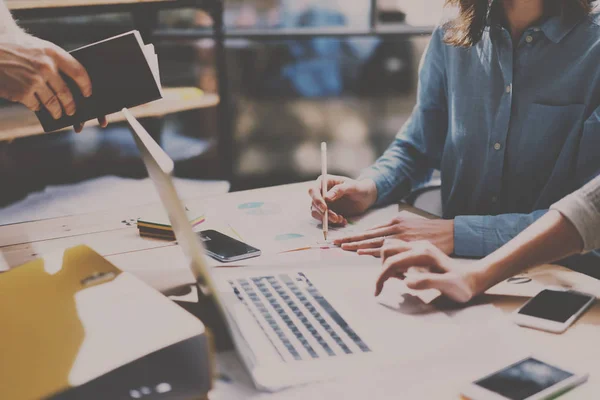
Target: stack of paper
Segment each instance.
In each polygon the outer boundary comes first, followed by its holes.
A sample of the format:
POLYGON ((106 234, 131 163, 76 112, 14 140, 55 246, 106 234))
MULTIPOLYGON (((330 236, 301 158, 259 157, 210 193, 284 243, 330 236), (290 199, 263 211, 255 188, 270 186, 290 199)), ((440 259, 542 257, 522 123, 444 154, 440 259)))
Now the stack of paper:
MULTIPOLYGON (((162 210, 158 210, 147 217, 138 218, 137 225, 140 236, 171 241, 176 240, 174 233, 167 214, 162 210)), ((192 211, 186 207, 186 213, 193 228, 204 222, 205 220, 204 214, 192 211)))

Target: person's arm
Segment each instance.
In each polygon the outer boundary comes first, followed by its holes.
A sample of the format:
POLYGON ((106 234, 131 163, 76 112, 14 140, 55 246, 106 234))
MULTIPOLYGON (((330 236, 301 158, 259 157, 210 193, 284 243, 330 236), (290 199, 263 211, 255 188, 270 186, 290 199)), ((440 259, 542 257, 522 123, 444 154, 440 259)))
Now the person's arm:
POLYGON ((495 216, 487 215, 475 215, 457 216, 454 220, 454 255, 461 257, 466 257, 479 258, 487 256, 501 247, 512 239, 549 211, 547 210, 538 210, 529 214, 503 214, 495 216))
POLYGON ((574 225, 583 241, 583 252, 589 252, 596 249, 600 249, 600 175, 599 175, 579 190, 569 195, 552 206, 551 209, 558 211, 574 225))
MULTIPOLYGON (((462 257, 482 257, 486 256, 502 246, 547 212, 547 210, 537 210, 529 214, 507 214, 495 216, 456 216, 454 223, 454 247, 455 255, 462 257)), ((573 170, 565 173, 572 181, 575 188, 580 188, 597 176, 600 171, 598 160, 599 143, 598 138, 600 134, 600 106, 587 117, 582 126, 581 137, 578 152, 575 159, 573 170)), ((597 255, 590 254, 588 259, 598 259, 597 255)), ((571 260, 578 263, 585 257, 577 257, 577 261, 571 260)), ((585 202, 589 207, 591 203, 585 202)))
POLYGON ((431 269, 426 273, 407 274, 405 281, 408 287, 415 289, 437 289, 456 301, 465 302, 498 283, 532 266, 552 262, 571 255, 600 248, 600 175, 582 188, 552 206, 551 210, 498 250, 476 263, 466 265, 443 254, 437 247, 425 242, 409 243, 398 241, 389 241, 381 251, 384 264, 384 271, 377 282, 376 295, 380 293, 386 280, 393 277, 403 276, 412 266, 421 266, 431 269))
POLYGON ((383 271, 376 283, 375 296, 379 295, 383 289, 385 281, 391 278, 403 278, 408 288, 417 290, 436 289, 446 296, 458 302, 467 302, 496 284, 532 266, 551 262, 582 251, 583 247, 582 240, 577 230, 571 222, 557 211, 553 210, 546 214, 505 245, 485 258, 472 264, 466 264, 462 261, 451 258, 430 242, 406 242, 395 240, 387 241, 381 251, 383 263, 383 271), (425 267, 427 272, 415 271, 413 267, 425 267))
POLYGON ((437 28, 420 63, 417 103, 408 122, 404 126, 386 152, 374 164, 363 172, 358 179, 329 175, 327 193, 321 193, 320 177, 308 191, 312 199, 311 214, 316 220, 322 220, 323 214, 327 211, 330 223, 342 225, 347 223, 346 217, 363 214, 370 207, 399 200, 410 192, 414 184, 423 182, 426 177, 431 175, 431 168, 439 168, 447 130, 447 109, 444 43, 442 28, 437 28))
POLYGON ((475 293, 481 293, 496 284, 532 266, 553 262, 571 255, 581 253, 584 248, 582 239, 576 227, 564 216, 556 210, 551 210, 516 237, 496 251, 485 258, 477 262, 475 266, 478 270, 475 274, 475 293))
POLYGON ((0 0, 0 35, 3 34, 14 33, 18 33, 22 32, 13 18, 8 8, 3 0, 0 0))
POLYGON ((378 159, 374 165, 363 171, 359 179, 370 179, 374 181, 377 188, 377 198, 376 205, 398 200, 409 193, 414 183, 418 182, 433 168, 439 168, 447 130, 447 102, 446 91, 447 87, 445 69, 445 45, 443 41, 443 28, 438 28, 434 33, 420 65, 418 86, 417 103, 408 122, 404 126, 386 152, 378 159))
POLYGON ((500 249, 477 263, 481 269, 477 274, 477 283, 476 292, 481 292, 531 266, 553 262, 571 255, 590 251, 600 247, 600 174, 580 189, 554 204, 549 212, 500 249))
MULTIPOLYGON (((58 46, 30 35, 19 28, 4 2, 0 0, 0 97, 23 104, 31 110, 37 111, 45 107, 56 120, 64 114, 73 115, 76 111, 76 105, 72 94, 61 74, 66 75, 75 82, 84 96, 89 97, 92 93, 92 83, 84 67, 70 54, 58 46)), ((100 117, 99 121, 101 126, 105 127, 107 122, 105 117, 100 117)), ((83 124, 74 127, 76 131, 81 131, 83 124)))

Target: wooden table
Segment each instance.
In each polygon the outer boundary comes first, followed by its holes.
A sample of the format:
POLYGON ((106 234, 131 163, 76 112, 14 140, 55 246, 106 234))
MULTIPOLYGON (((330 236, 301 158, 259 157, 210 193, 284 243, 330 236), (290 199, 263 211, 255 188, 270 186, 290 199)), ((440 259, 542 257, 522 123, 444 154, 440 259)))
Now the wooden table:
MULTIPOLYGON (((0 226, 0 249, 2 253, 0 260, 5 268, 12 268, 47 253, 80 244, 87 244, 123 270, 134 274, 155 288, 166 293, 194 283, 194 278, 185 265, 183 255, 175 243, 141 238, 138 234, 134 221, 147 210, 156 209, 156 204, 115 211, 79 215, 10 225, 0 226)), ((564 399, 586 399, 597 398, 600 391, 600 347, 597 343, 600 337, 600 305, 598 303, 564 334, 559 335, 528 329, 523 329, 534 354, 548 354, 570 365, 579 365, 581 369, 590 373, 590 380, 584 385, 564 395, 564 399)), ((214 197, 184 200, 187 206, 197 209, 202 208, 208 211, 221 210, 223 205, 242 202, 250 196, 260 195, 267 198, 283 194, 290 196, 306 196, 308 209, 307 184, 295 184, 247 192, 238 192, 214 197)), ((481 297, 480 302, 491 303, 508 314, 523 304, 526 298, 488 295, 481 297)), ((573 272, 584 282, 594 279, 573 272)), ((259 264, 261 259, 255 259, 259 264)))

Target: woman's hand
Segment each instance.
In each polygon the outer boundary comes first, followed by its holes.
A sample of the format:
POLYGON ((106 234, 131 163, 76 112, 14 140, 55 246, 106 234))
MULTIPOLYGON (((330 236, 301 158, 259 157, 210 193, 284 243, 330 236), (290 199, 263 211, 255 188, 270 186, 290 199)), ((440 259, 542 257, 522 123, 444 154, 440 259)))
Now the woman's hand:
POLYGON ((322 220, 324 212, 328 211, 328 217, 330 222, 334 224, 345 225, 347 222, 346 217, 359 215, 363 213, 374 204, 377 198, 377 190, 375 184, 372 180, 355 180, 341 176, 327 175, 327 193, 323 194, 321 189, 322 177, 319 177, 316 182, 309 190, 309 194, 312 199, 311 212, 314 219, 322 220))
POLYGON ((375 297, 380 294, 386 281, 391 278, 403 279, 408 288, 417 290, 436 289, 452 300, 463 303, 467 302, 482 291, 478 286, 480 267, 473 265, 466 265, 449 257, 438 248, 430 243, 424 241, 409 243, 399 240, 387 240, 380 251, 383 262, 383 271, 376 283, 375 297), (423 268, 428 272, 422 272, 423 268))
POLYGON ((432 243, 445 253, 451 255, 454 251, 454 220, 431 220, 419 218, 410 218, 396 217, 387 224, 373 228, 361 234, 344 237, 335 240, 334 244, 341 246, 342 250, 355 251, 362 255, 372 255, 378 257, 381 253, 381 249, 386 239, 399 239, 406 242, 423 241, 427 241, 432 243))
MULTIPOLYGON (((14 102, 20 102, 33 111, 38 111, 43 107, 47 109, 54 119, 58 119, 64 114, 71 116, 76 112, 76 105, 71 91, 61 76, 61 72, 70 77, 78 86, 83 96, 88 97, 92 95, 92 84, 86 70, 76 59, 63 49, 51 43, 19 31, 9 34, 0 35, 0 80, 2 84, 0 88, 0 96, 14 102)), ((106 120, 103 116, 99 121, 101 126, 106 127, 106 120)), ((79 131, 83 128, 83 124, 79 124, 74 130, 79 131)))

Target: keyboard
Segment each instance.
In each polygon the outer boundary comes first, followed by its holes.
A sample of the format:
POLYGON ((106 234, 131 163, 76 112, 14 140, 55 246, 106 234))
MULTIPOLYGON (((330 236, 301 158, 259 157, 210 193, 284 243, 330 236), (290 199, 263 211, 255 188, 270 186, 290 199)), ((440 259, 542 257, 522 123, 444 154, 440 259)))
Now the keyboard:
POLYGON ((228 280, 239 300, 245 305, 278 352, 282 359, 287 362, 325 358, 371 351, 367 345, 311 282, 304 273, 298 273, 292 277, 286 273, 275 276, 263 276, 228 280))

